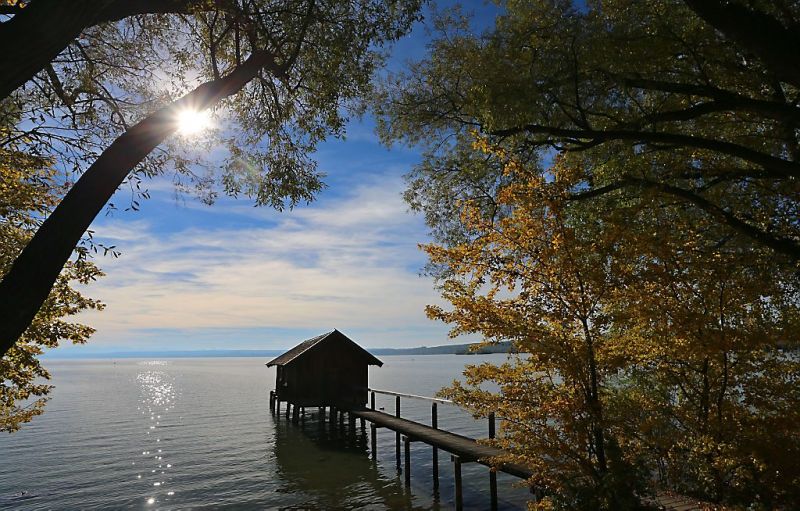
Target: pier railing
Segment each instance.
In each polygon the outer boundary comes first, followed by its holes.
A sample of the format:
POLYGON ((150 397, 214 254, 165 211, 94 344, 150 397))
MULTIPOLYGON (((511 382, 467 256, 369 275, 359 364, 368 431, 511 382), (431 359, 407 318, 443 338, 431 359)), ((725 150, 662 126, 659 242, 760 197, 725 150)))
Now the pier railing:
MULTIPOLYGON (((401 418, 401 397, 431 402, 431 428, 438 429, 438 404, 443 404, 461 407, 453 401, 446 399, 372 388, 367 388, 370 394, 370 409, 375 411, 375 394, 395 396, 395 416, 401 418)), ((396 463, 399 471, 401 467, 401 439, 404 440, 405 454, 405 483, 410 485, 410 470, 409 437, 403 436, 397 430, 396 435, 396 463)), ((456 472, 456 509, 462 509, 460 466, 460 460, 458 456, 451 456, 456 472)), ((438 447, 432 443, 432 461, 434 490, 438 490, 439 483, 438 464, 438 447)), ((490 470, 490 483, 491 509, 497 509, 497 481, 495 472, 490 470)), ((492 411, 488 416, 488 434, 490 439, 495 439, 496 423, 495 415, 492 411)), ((376 449, 376 443, 375 424, 372 425, 372 447, 374 453, 376 449)))
POLYGON ((374 403, 374 394, 379 394, 390 395, 399 397, 403 397, 434 402, 438 403, 449 404, 456 406, 459 406, 452 401, 447 399, 417 395, 386 390, 370 388, 365 389, 371 393, 371 403, 374 403))
MULTIPOLYGON (((399 392, 380 389, 368 388, 366 389, 370 394, 370 408, 375 411, 375 395, 379 394, 395 396, 395 416, 400 417, 400 399, 401 397, 432 402, 431 409, 431 427, 438 428, 438 404, 444 404, 462 408, 458 404, 451 400, 446 399, 399 392)), ((488 435, 490 439, 495 438, 496 424, 495 412, 491 412, 488 416, 488 435)))

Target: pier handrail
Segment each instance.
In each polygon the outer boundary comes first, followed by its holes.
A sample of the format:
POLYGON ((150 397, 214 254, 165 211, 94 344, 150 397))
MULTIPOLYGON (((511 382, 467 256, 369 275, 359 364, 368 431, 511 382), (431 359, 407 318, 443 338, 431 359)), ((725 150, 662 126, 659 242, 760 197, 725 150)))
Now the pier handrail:
POLYGON ((380 394, 396 396, 429 401, 457 406, 453 401, 441 398, 437 398, 412 394, 398 392, 371 388, 367 388, 367 392, 372 392, 380 394))

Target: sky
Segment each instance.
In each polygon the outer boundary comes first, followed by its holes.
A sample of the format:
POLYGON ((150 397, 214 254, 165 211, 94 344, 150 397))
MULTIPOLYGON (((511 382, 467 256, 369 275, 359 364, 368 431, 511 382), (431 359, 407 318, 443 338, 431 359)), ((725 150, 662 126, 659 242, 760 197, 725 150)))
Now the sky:
MULTIPOLYGON (((255 208, 249 200, 224 198, 209 207, 189 196, 177 198, 169 177, 159 177, 145 183, 151 194, 138 211, 121 211, 99 216, 92 225, 95 239, 122 252, 119 258, 97 257, 97 262, 107 275, 85 289, 85 293, 106 303, 105 311, 81 313, 77 319, 98 329, 87 345, 59 347, 63 355, 126 351, 237 349, 285 349, 309 337, 337 328, 365 347, 409 347, 464 342, 475 339, 448 339, 448 326, 427 319, 423 310, 426 304, 442 304, 431 278, 420 275, 426 259, 417 244, 429 241, 422 217, 409 212, 401 196, 405 187, 403 177, 421 157, 416 149, 398 146, 388 149, 379 143, 372 118, 368 116, 349 122, 346 140, 328 140, 320 146, 316 156, 327 186, 312 203, 279 213, 267 207, 255 208)), ((406 60, 422 57, 428 35, 425 20, 391 50, 390 68, 399 69, 406 60)), ((491 22, 491 6, 479 5, 478 23, 491 22)), ((111 202, 122 204, 129 200, 130 192, 121 191, 111 202)))

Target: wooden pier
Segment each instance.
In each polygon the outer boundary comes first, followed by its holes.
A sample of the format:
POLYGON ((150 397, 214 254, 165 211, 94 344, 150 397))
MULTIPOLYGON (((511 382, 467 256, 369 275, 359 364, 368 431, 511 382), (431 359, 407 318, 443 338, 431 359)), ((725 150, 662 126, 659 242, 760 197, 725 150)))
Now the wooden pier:
MULTIPOLYGON (((497 470, 522 479, 529 479, 533 474, 526 466, 495 462, 507 453, 500 449, 480 443, 475 439, 438 429, 438 404, 455 404, 448 400, 368 388, 368 367, 372 365, 382 366, 382 362, 336 329, 330 332, 308 339, 268 363, 268 367, 277 366, 275 390, 270 391, 269 406, 280 417, 282 401, 286 403, 286 418, 291 417, 293 424, 304 422, 306 407, 317 407, 320 412, 320 426, 324 426, 327 418, 331 430, 344 428, 345 413, 348 417, 349 428, 354 434, 356 420, 360 420, 362 433, 365 434, 365 422, 370 421, 372 458, 377 461, 377 436, 379 427, 391 430, 395 433, 396 461, 398 472, 403 472, 406 485, 411 485, 411 442, 421 442, 432 446, 432 473, 434 490, 438 492, 439 480, 438 450, 449 452, 453 465, 456 509, 460 511, 463 506, 461 469, 463 463, 479 463, 489 467, 491 510, 497 510, 497 470), (431 402, 431 424, 427 425, 401 417, 401 397, 431 402), (375 409, 375 394, 391 395, 395 398, 394 416, 375 409)), ((650 498, 650 504, 661 509, 680 511, 699 511, 710 507, 679 495, 660 494, 650 498)), ((488 438, 495 438, 495 418, 493 413, 488 416, 488 438)), ((532 490, 537 497, 542 496, 532 490)))
MULTIPOLYGON (((455 494, 455 506, 458 511, 463 509, 461 466, 466 463, 478 463, 489 467, 491 509, 496 511, 498 504, 496 470, 523 479, 528 479, 532 474, 529 468, 516 464, 492 464, 493 459, 507 454, 503 450, 479 443, 476 439, 438 429, 438 404, 454 404, 447 400, 377 389, 367 389, 370 394, 370 407, 334 406, 320 408, 322 422, 327 416, 331 427, 343 428, 346 414, 349 427, 354 431, 355 422, 359 419, 362 429, 369 422, 372 457, 377 460, 377 429, 384 428, 394 431, 396 438, 396 460, 398 471, 403 473, 406 485, 410 485, 412 473, 410 447, 411 442, 422 442, 432 447, 432 473, 434 489, 438 489, 439 484, 438 463, 438 450, 449 452, 453 466, 455 494), (400 397, 431 401, 431 426, 400 417, 400 397), (395 415, 375 409, 375 393, 395 396, 395 415)), ((656 508, 671 511, 701 511, 716 508, 682 495, 660 493, 647 500, 656 508)), ((294 423, 301 421, 306 409, 286 401, 286 418, 291 417, 294 423)), ((271 390, 270 395, 270 409, 280 415, 282 400, 271 390)), ((495 438, 495 419, 492 413, 488 419, 489 438, 495 438)))

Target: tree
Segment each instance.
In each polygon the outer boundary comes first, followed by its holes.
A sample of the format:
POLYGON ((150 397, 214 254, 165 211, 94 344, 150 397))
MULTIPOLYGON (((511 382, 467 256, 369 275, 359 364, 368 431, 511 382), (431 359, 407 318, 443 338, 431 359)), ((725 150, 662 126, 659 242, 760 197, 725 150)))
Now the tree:
MULTIPOLYGON (((103 309, 101 302, 85 297, 69 284, 76 282, 87 284, 102 275, 96 266, 85 258, 76 257, 69 261, 59 276, 51 292, 24 335, 0 360, 0 431, 13 432, 42 412, 52 386, 40 383, 42 379, 49 379, 49 374, 38 359, 44 348, 53 348, 63 341, 83 344, 94 331, 85 325, 64 321, 65 317, 86 309, 103 309)), ((40 222, 41 217, 49 212, 60 198, 55 191, 59 189, 53 181, 55 170, 45 161, 20 153, 0 150, 0 186, 2 201, 0 205, 0 276, 7 272, 15 255, 30 238, 40 222)))
POLYGON ((519 356, 507 364, 469 366, 465 372, 466 384, 456 382, 442 393, 481 416, 493 412, 502 420, 498 444, 512 454, 509 460, 533 468, 532 486, 541 492, 536 508, 631 509, 639 507, 638 497, 666 488, 715 502, 771 508, 789 505, 797 500, 799 442, 796 434, 800 408, 800 362, 777 346, 800 346, 797 275, 791 271, 775 275, 770 249, 752 250, 743 235, 731 240, 720 226, 677 203, 653 213, 652 197, 640 197, 622 204, 607 198, 589 203, 569 200, 569 191, 582 174, 559 160, 550 169, 550 181, 515 161, 506 151, 477 142, 475 148, 501 160, 510 183, 500 188, 494 200, 504 215, 493 215, 466 196, 459 209, 469 240, 426 246, 433 263, 444 268, 441 292, 453 308, 428 307, 429 316, 453 324, 452 334, 479 333, 487 344, 510 340, 519 356), (500 388, 498 393, 485 391, 487 381, 500 388))
POLYGON ((468 368, 466 385, 455 384, 444 392, 480 415, 494 410, 503 421, 498 443, 536 471, 532 483, 544 489, 537 506, 614 508, 637 506, 636 497, 664 487, 711 501, 769 509, 797 502, 798 345, 798 210, 795 54, 775 47, 796 37, 797 5, 786 2, 697 2, 616 0, 576 8, 572 2, 507 1, 490 32, 475 35, 460 13, 448 13, 427 58, 386 82, 375 100, 385 140, 425 144, 429 148, 422 163, 410 172, 407 197, 412 207, 424 213, 434 235, 430 268, 452 308, 429 308, 432 317, 454 324, 453 333, 475 332, 490 342, 511 339, 521 355, 505 365, 468 368), (775 37, 747 28, 747 21, 773 29, 775 37), (498 394, 481 390, 486 381, 499 385, 498 394))
POLYGON ((666 202, 680 201, 758 244, 771 248, 779 259, 797 262, 800 257, 797 120, 797 56, 789 50, 797 37, 798 6, 791 2, 681 2, 674 0, 587 2, 587 7, 579 10, 572 2, 508 1, 493 31, 482 37, 471 34, 457 19, 433 45, 428 58, 386 84, 377 109, 384 116, 386 136, 417 142, 476 129, 496 142, 502 141, 533 157, 550 151, 561 153, 583 165, 593 160, 573 192, 573 200, 592 200, 603 194, 632 195, 654 191, 666 202), (637 151, 625 153, 625 163, 614 158, 616 147, 635 147, 637 151), (753 23, 770 29, 754 31, 753 23))
MULTIPOLYGON (((625 348, 630 361, 614 391, 615 415, 625 418, 625 448, 648 460, 652 473, 659 473, 662 485, 711 501, 767 509, 790 506, 800 498, 797 492, 800 469, 796 461, 800 453, 797 431, 800 407, 800 367, 796 355, 800 340, 798 336, 798 277, 793 269, 774 265, 772 251, 752 249, 745 236, 733 236, 705 217, 676 205, 656 209, 632 202, 625 209, 626 220, 614 220, 625 229, 616 258, 620 282, 609 301, 615 331, 626 338, 625 348)), ((606 208, 606 218, 613 217, 616 206, 606 208)))
POLYGON ((597 230, 590 216, 581 217, 546 199, 551 188, 510 160, 504 168, 514 181, 500 189, 495 202, 508 213, 501 217, 485 214, 467 200, 461 207, 462 222, 472 235, 470 240, 445 247, 435 244, 425 247, 434 264, 447 266, 447 276, 442 284, 442 294, 454 307, 450 310, 428 306, 429 316, 455 325, 451 334, 480 333, 487 343, 512 340, 515 352, 527 354, 499 367, 488 363, 466 368, 466 386, 456 382, 442 393, 483 416, 495 411, 502 422, 499 445, 513 454, 513 461, 530 466, 534 473, 529 483, 543 496, 534 507, 546 509, 553 505, 568 509, 631 509, 637 506, 636 492, 645 488, 635 460, 624 457, 620 451, 619 424, 607 411, 610 381, 625 367, 626 358, 619 355, 626 338, 612 329, 606 304, 618 278, 608 260, 615 243, 615 233, 597 230), (481 390, 486 381, 499 386, 499 394, 481 390), (584 250, 590 243, 595 250, 584 250))
MULTIPOLYGON (((55 156, 61 168, 72 166, 81 177, 30 242, 0 284, 0 346, 6 351, 27 327, 82 234, 113 193, 126 179, 137 186, 140 176, 162 172, 169 166, 193 180, 207 193, 215 183, 232 196, 243 193, 278 208, 312 198, 323 184, 309 155, 325 136, 343 134, 345 108, 368 89, 370 78, 381 58, 379 46, 402 35, 414 20, 420 3, 415 0, 363 0, 348 3, 320 0, 292 1, 158 2, 118 2, 82 0, 44 47, 28 48, 32 61, 42 63, 45 68, 3 102, 4 123, 9 128, 5 143, 21 143, 25 152, 55 156), (175 129, 178 110, 219 107, 233 120, 237 120, 239 129, 226 132, 225 143, 229 153, 219 178, 194 174, 198 160, 184 157, 175 149, 146 159, 175 129), (149 12, 179 14, 144 16, 149 12), (204 82, 187 93, 199 81, 204 82)), ((35 25, 62 8, 50 1, 14 3, 9 9, 14 15, 0 26, 0 39, 16 33, 27 23, 35 25)), ((38 69, 21 70, 9 78, 12 85, 38 69)))

